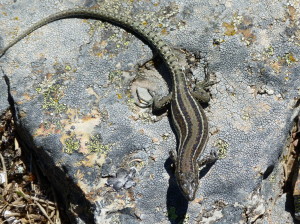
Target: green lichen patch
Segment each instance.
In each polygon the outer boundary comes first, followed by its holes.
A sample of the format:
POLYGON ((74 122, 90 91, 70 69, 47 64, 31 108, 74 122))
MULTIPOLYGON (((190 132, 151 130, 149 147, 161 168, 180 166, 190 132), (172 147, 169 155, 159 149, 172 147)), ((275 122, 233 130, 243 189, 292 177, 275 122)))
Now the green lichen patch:
MULTIPOLYGON (((109 83, 113 84, 116 89, 120 89, 123 88, 124 85, 126 81, 125 80, 124 74, 123 71, 119 70, 113 70, 115 71, 111 71, 108 75, 108 77, 109 83)), ((120 99, 120 96, 117 97, 120 99)), ((120 94, 119 92, 118 94, 120 94)), ((123 98, 122 96, 121 98, 123 98)))
POLYGON ((80 148, 80 139, 76 137, 77 136, 73 134, 73 135, 70 136, 70 137, 66 139, 64 143, 63 152, 70 154, 71 154, 76 151, 78 152, 80 148))
POLYGON ((285 64, 289 66, 290 65, 293 63, 297 62, 298 61, 294 56, 292 53, 287 53, 283 56, 278 58, 279 60, 284 62, 285 64))
POLYGON ((65 64, 65 71, 71 71, 72 69, 71 65, 67 64, 66 66, 65 64))
POLYGON ((60 103, 60 99, 64 96, 63 88, 61 85, 57 84, 52 84, 43 94, 43 104, 42 108, 46 110, 48 110, 55 113, 55 114, 59 114, 66 111, 67 110, 67 106, 64 104, 60 103))
POLYGON ((133 37, 133 36, 122 29, 113 25, 112 24, 100 21, 95 21, 97 22, 90 23, 90 27, 91 27, 89 32, 91 36, 96 35, 99 31, 100 30, 106 30, 102 32, 101 31, 101 35, 98 41, 94 43, 92 50, 94 54, 95 55, 101 58, 105 58, 108 59, 116 57, 116 56, 121 53, 125 51, 124 50, 128 48, 130 41, 133 37))
POLYGON ((106 145, 102 143, 101 136, 99 135, 95 135, 90 137, 90 141, 87 144, 87 148, 90 154, 91 153, 96 153, 105 154, 111 149, 111 145, 110 144, 106 144, 106 145))
POLYGON ((213 145, 218 148, 218 157, 219 159, 223 159, 226 158, 229 145, 227 142, 221 139, 220 139, 213 145))
POLYGON ((273 47, 272 46, 268 46, 270 47, 265 48, 263 54, 264 55, 268 58, 274 55, 275 53, 275 51, 273 47))
POLYGON ((286 66, 291 66, 299 61, 297 57, 291 52, 284 53, 282 56, 282 54, 278 56, 278 54, 275 50, 273 46, 268 46, 270 47, 265 48, 262 54, 268 59, 268 63, 271 67, 277 74, 281 73, 283 68, 286 66))

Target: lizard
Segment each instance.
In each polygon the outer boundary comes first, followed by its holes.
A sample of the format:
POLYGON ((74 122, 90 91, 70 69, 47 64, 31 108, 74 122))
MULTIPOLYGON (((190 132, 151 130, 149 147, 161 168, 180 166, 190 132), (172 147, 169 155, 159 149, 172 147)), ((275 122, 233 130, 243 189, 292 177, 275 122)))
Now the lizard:
POLYGON ((191 201, 195 199, 196 192, 199 184, 199 166, 202 162, 197 161, 205 148, 208 138, 208 121, 203 108, 199 102, 209 102, 209 94, 206 89, 211 84, 207 75, 201 86, 197 91, 190 91, 187 82, 185 72, 179 64, 173 49, 160 38, 159 35, 150 28, 131 18, 120 11, 108 10, 99 10, 84 8, 75 8, 57 12, 37 22, 30 27, 18 36, 0 51, 0 58, 13 46, 32 32, 45 25, 55 21, 67 18, 83 18, 100 20, 115 24, 134 33, 145 40, 153 49, 157 51, 165 64, 166 64, 172 79, 172 86, 171 93, 158 101, 154 96, 152 104, 153 110, 157 110, 170 104, 171 119, 175 127, 175 131, 178 137, 178 148, 170 154, 173 159, 175 164, 175 177, 181 191, 187 200, 191 201))

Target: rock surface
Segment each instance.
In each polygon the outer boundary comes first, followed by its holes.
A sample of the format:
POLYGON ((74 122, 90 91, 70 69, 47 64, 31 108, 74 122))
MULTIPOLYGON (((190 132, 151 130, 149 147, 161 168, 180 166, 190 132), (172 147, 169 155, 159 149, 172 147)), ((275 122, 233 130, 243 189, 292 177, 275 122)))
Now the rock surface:
POLYGON ((300 50, 299 24, 300 8, 296 1, 206 1, 190 0, 116 1, 99 1, 99 6, 93 1, 26 0, 14 2, 6 0, 0 0, 0 46, 6 46, 15 36, 33 23, 57 11, 80 6, 91 7, 116 7, 127 12, 131 16, 156 26, 163 39, 187 57, 194 76, 200 81, 204 76, 202 63, 195 63, 197 54, 208 61, 212 77, 218 82, 211 87, 212 100, 205 109, 210 125, 210 138, 204 154, 209 154, 211 150, 218 150, 221 158, 209 169, 202 170, 200 184, 195 201, 188 203, 179 192, 172 170, 169 152, 176 147, 176 138, 166 115, 153 116, 150 109, 139 108, 135 105, 137 88, 146 88, 161 96, 167 93, 170 86, 170 78, 161 60, 156 57, 153 63, 144 64, 153 58, 153 51, 138 37, 114 25, 100 21, 73 18, 61 20, 42 27, 15 45, 0 59, 1 75, 7 77, 9 82, 0 81, 1 108, 7 108, 7 89, 12 98, 18 132, 25 146, 34 152, 38 163, 65 203, 70 219, 75 223, 176 223, 183 220, 187 223, 246 223, 251 221, 269 223, 293 223, 292 214, 285 210, 286 195, 281 195, 281 172, 272 172, 280 168, 280 156, 285 148, 287 138, 293 123, 292 115, 295 98, 299 96, 300 50), (276 199, 277 204, 271 206, 269 202, 276 199))

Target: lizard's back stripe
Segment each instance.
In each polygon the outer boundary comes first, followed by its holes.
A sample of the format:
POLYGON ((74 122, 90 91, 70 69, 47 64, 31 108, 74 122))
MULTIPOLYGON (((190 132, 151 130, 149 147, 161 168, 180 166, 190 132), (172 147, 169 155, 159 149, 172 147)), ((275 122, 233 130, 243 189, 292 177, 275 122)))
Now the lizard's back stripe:
POLYGON ((186 88, 184 91, 176 90, 181 93, 178 93, 176 99, 176 103, 172 103, 172 109, 176 114, 177 118, 177 122, 175 122, 176 130, 178 134, 179 138, 178 157, 179 157, 177 166, 183 172, 189 170, 195 172, 193 163, 194 164, 206 143, 207 137, 207 123, 204 112, 202 108, 191 95, 189 91, 186 88))

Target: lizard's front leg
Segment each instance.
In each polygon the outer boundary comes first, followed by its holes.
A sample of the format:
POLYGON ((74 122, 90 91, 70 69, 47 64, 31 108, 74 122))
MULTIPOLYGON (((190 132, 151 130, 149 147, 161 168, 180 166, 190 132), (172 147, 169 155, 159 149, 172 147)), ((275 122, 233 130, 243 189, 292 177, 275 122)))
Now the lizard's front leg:
POLYGON ((208 91, 210 86, 214 85, 216 82, 210 80, 210 74, 208 70, 208 66, 207 62, 204 66, 204 70, 205 76, 204 80, 202 82, 198 82, 195 87, 191 93, 198 101, 200 103, 208 103, 210 100, 210 95, 208 91))

